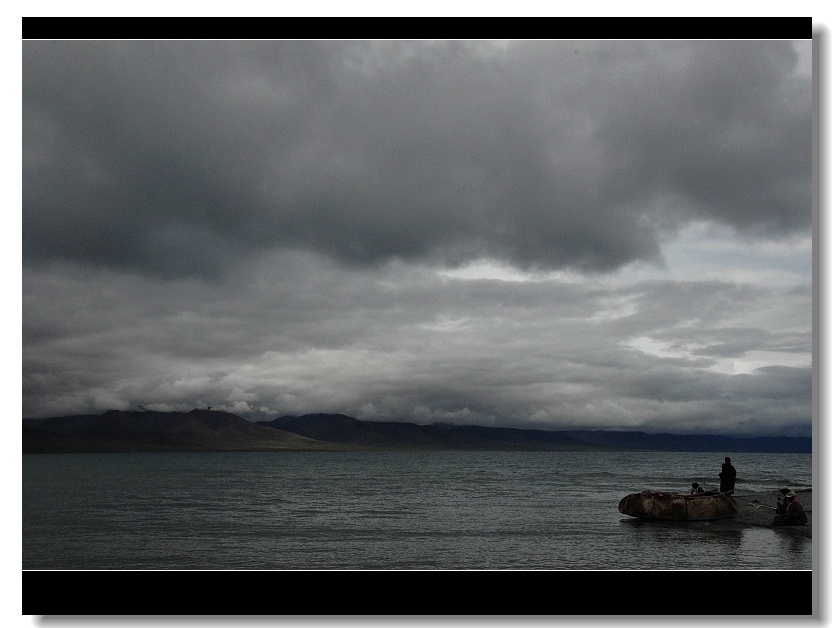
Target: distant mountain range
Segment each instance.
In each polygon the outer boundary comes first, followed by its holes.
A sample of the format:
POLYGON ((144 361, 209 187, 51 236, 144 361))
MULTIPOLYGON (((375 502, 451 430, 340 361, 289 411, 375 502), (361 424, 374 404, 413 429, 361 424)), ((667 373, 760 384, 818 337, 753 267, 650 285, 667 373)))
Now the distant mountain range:
POLYGON ((559 450, 617 450, 794 453, 811 453, 811 437, 733 437, 706 435, 651 434, 640 432, 592 430, 572 430, 562 431, 439 424, 424 425, 402 422, 375 422, 361 421, 342 414, 309 414, 298 417, 288 416, 258 423, 317 440, 367 448, 518 450, 540 451, 559 450))
POLYGON ((23 419, 23 453, 86 452, 218 451, 320 450, 338 448, 300 435, 252 423, 236 415, 226 412, 196 409, 189 412, 108 411, 100 415, 82 415, 37 419, 23 419))
POLYGON ((709 435, 681 435, 599 430, 571 430, 561 431, 438 424, 424 425, 402 422, 379 422, 361 421, 342 414, 309 414, 301 416, 288 416, 254 423, 228 412, 195 409, 189 412, 108 411, 100 415, 81 415, 23 420, 23 453, 195 451, 313 451, 378 450, 473 450, 560 451, 611 450, 716 452, 811 453, 811 437, 733 437, 709 435))

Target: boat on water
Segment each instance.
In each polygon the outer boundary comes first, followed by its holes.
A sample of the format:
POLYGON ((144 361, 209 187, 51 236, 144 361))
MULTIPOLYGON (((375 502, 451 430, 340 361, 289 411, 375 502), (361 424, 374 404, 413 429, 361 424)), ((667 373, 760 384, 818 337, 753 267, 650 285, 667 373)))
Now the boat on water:
POLYGON ((620 500, 618 507, 619 511, 626 515, 642 519, 686 521, 703 521, 721 519, 737 515, 739 511, 738 504, 729 493, 724 493, 713 491, 689 495, 671 492, 662 492, 654 490, 644 490, 638 493, 631 493, 620 500))

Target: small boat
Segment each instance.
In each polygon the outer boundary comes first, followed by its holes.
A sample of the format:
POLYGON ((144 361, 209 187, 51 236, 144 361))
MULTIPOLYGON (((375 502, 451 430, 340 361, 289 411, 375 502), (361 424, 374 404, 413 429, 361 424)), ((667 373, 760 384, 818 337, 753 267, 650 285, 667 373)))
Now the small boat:
POLYGON ((689 495, 670 492, 668 493, 652 490, 644 490, 638 493, 631 493, 620 500, 618 507, 619 511, 626 515, 643 519, 685 521, 703 521, 720 519, 734 516, 738 514, 739 508, 736 502, 730 494, 713 491, 689 495))

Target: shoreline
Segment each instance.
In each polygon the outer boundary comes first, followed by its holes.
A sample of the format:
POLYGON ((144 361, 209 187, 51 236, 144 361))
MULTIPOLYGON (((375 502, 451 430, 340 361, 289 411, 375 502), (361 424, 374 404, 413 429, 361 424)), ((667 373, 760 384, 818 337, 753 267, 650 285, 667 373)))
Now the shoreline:
POLYGON ((771 522, 775 514, 774 508, 778 491, 753 492, 740 490, 735 490, 733 497, 739 507, 739 513, 733 517, 707 522, 712 529, 741 529, 757 527, 769 528, 787 534, 812 538, 812 487, 801 489, 795 489, 798 501, 802 504, 808 520, 804 526, 772 526, 771 522))

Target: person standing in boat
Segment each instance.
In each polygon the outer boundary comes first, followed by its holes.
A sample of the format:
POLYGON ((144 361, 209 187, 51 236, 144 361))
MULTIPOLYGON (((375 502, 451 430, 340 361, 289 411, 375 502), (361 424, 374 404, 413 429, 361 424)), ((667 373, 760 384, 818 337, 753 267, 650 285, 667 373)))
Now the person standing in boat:
POLYGON ((726 456, 720 473, 719 472, 720 482, 720 492, 725 493, 734 491, 736 476, 736 469, 731 463, 731 458, 726 456))
POLYGON ((693 495, 701 493, 704 493, 704 489, 701 487, 699 483, 695 482, 692 483, 692 488, 690 494, 693 495))
POLYGON ((797 499, 796 494, 790 490, 785 494, 785 500, 782 505, 785 512, 780 512, 781 505, 778 495, 778 513, 772 521, 771 526, 790 526, 805 525, 808 519, 802 505, 797 499))

